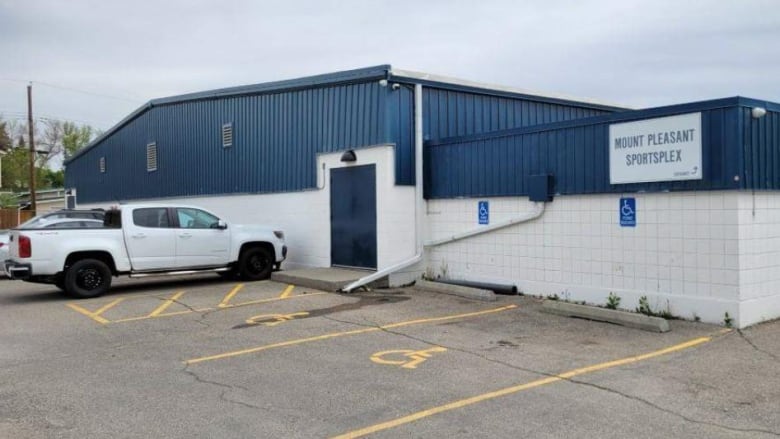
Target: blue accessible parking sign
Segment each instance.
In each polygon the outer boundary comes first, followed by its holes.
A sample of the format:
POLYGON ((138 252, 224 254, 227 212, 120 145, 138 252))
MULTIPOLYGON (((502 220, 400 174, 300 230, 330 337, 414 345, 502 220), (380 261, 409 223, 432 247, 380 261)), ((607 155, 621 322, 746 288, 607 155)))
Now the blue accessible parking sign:
POLYGON ((619 210, 620 224, 623 227, 635 227, 637 222, 636 215, 636 202, 635 198, 620 198, 619 210))
POLYGON ((485 225, 489 224, 489 205, 488 201, 478 201, 478 223, 481 225, 485 225))

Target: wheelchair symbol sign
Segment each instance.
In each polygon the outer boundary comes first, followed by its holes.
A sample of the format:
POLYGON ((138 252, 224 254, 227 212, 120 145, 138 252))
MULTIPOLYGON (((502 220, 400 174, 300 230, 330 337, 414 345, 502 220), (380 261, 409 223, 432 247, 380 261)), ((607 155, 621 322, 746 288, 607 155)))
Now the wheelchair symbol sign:
POLYGON ((478 201, 478 223, 481 225, 485 225, 489 224, 489 205, 488 201, 478 201))
POLYGON ((636 211, 636 202, 635 198, 620 198, 619 211, 620 223, 621 227, 635 227, 637 222, 636 211))

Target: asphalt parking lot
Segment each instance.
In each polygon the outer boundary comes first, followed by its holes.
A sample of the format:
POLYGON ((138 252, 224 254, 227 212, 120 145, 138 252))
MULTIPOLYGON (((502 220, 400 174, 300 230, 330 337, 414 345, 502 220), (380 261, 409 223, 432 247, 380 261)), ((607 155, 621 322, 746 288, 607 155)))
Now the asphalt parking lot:
POLYGON ((780 322, 769 322, 743 331, 674 320, 671 333, 659 334, 540 313, 537 298, 501 296, 498 302, 487 303, 405 289, 337 295, 269 281, 242 284, 206 277, 117 282, 109 296, 79 301, 61 296, 54 287, 0 280, 0 438, 162 437, 171 438, 316 437, 775 437, 780 435, 780 322))

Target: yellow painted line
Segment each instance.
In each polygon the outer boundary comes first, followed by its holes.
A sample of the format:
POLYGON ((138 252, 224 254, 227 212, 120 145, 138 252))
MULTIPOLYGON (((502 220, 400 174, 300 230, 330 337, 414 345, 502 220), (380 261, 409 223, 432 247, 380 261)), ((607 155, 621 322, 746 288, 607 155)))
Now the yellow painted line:
POLYGON ((284 291, 283 291, 279 297, 280 298, 286 298, 290 296, 295 287, 294 285, 288 285, 284 291))
POLYGON ((310 293, 297 295, 293 296, 289 296, 284 298, 278 297, 257 300, 244 302, 232 305, 229 307, 240 307, 250 305, 258 304, 290 299, 314 296, 319 295, 330 294, 328 293, 322 292, 320 293, 310 293))
MULTIPOLYGON (((133 322, 155 318, 175 316, 199 312, 213 311, 215 308, 200 308, 202 309, 188 310, 161 314, 154 316, 145 315, 145 316, 125 318, 112 321, 109 323, 120 323, 133 322)), ((247 302, 236 304, 232 304, 226 307, 215 309, 221 310, 257 304, 273 302, 278 301, 327 294, 329 293, 312 293, 290 296, 283 299, 276 297, 247 302)))
POLYGON ((340 337, 375 332, 400 327, 419 324, 459 319, 494 313, 516 308, 518 305, 509 305, 503 307, 475 312, 432 318, 421 319, 395 323, 381 326, 348 331, 325 334, 318 336, 292 340, 236 351, 192 359, 185 361, 186 364, 194 364, 202 362, 222 359, 259 352, 276 348, 284 347, 325 340, 340 337))
POLYGON ((240 283, 235 286, 222 300, 219 304, 217 308, 225 308, 231 306, 230 304, 229 306, 229 302, 244 286, 244 284, 240 283))
POLYGON ((119 303, 125 299, 123 298, 118 298, 113 301, 107 304, 95 311, 90 311, 78 305, 72 303, 67 305, 67 306, 76 311, 102 324, 110 323, 111 322, 100 315, 119 303))
POLYGON ((194 312, 204 312, 214 310, 214 308, 202 308, 204 309, 190 310, 185 310, 181 311, 162 314, 155 316, 145 316, 125 318, 112 321, 110 323, 114 324, 119 323, 131 322, 151 319, 158 318, 176 316, 181 315, 190 314, 194 312))
POLYGON ((186 292, 180 291, 164 302, 147 316, 150 317, 154 317, 158 316, 169 307, 173 304, 186 292))
POLYGON ((405 416, 333 437, 333 439, 348 439, 361 437, 407 424, 441 413, 461 408, 488 400, 553 383, 567 380, 573 377, 642 361, 683 350, 711 341, 711 337, 702 337, 663 349, 643 354, 572 370, 564 373, 523 384, 471 397, 421 411, 405 416))

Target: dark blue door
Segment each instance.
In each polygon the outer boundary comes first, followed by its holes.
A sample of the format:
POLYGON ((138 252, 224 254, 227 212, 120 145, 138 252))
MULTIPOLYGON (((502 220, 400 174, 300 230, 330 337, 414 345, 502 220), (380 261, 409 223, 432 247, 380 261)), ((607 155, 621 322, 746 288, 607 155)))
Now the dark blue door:
POLYGON ((336 266, 377 269, 376 192, 375 165, 332 169, 330 174, 331 188, 331 264, 336 266))

